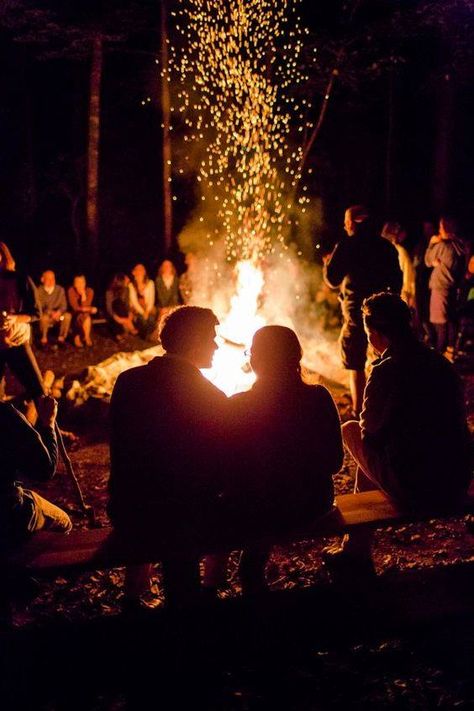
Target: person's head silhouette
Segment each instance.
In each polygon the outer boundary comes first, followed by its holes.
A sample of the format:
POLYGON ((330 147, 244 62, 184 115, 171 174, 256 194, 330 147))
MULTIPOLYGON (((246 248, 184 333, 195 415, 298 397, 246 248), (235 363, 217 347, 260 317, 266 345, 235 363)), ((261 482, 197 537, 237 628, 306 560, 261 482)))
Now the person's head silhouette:
POLYGON ((252 340, 250 363, 257 377, 261 379, 270 379, 281 378, 282 380, 290 378, 300 378, 301 370, 302 348, 294 331, 284 326, 273 325, 263 327, 256 332, 252 340))

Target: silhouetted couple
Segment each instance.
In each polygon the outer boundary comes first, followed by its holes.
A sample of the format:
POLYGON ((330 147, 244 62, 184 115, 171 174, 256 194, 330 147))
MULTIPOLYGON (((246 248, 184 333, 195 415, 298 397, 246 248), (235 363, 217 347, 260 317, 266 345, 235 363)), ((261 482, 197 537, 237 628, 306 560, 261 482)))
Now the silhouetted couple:
MULTIPOLYGON (((277 325, 259 329, 253 339, 250 362, 258 380, 250 391, 229 399, 202 376, 198 368, 210 367, 214 352, 217 319, 209 309, 183 307, 168 315, 160 335, 165 355, 119 376, 112 398, 112 457, 110 514, 114 524, 124 536, 146 550, 162 550, 165 591, 171 600, 186 601, 199 590, 199 553, 217 553, 207 558, 205 582, 210 588, 223 582, 228 550, 243 549, 239 573, 244 590, 257 591, 265 587, 264 569, 269 550, 263 541, 303 528, 333 508, 333 477, 341 467, 343 455, 338 414, 329 392, 321 385, 306 385, 301 378, 301 348, 294 331, 277 325)), ((379 488, 402 509, 453 510, 462 500, 471 480, 469 441, 460 383, 449 361, 416 341, 411 329, 409 309, 399 296, 382 292, 363 301, 363 323, 369 341, 380 357, 373 365, 365 391, 361 419, 343 425, 344 442, 359 467, 358 488, 379 488)), ((332 560, 356 559, 362 567, 368 560, 367 538, 347 539, 332 560)), ((136 599, 148 580, 149 570, 144 566, 128 570, 126 593, 136 599)))
MULTIPOLYGON (((211 367, 218 321, 211 310, 195 307, 181 307, 167 316, 160 334, 165 355, 119 375, 111 400, 111 448, 110 515, 120 533, 146 549, 161 549, 165 592, 170 600, 188 601, 199 589, 199 552, 245 548, 241 566, 245 583, 251 589, 263 584, 267 551, 255 543, 268 534, 279 534, 304 525, 332 509, 334 494, 332 477, 340 469, 343 456, 339 416, 329 392, 323 386, 304 384, 301 377, 301 347, 293 330, 279 326, 262 327, 253 338, 250 361, 258 380, 251 391, 229 399, 203 376, 199 369, 211 367)), ((137 598, 149 579, 149 570, 144 566, 128 569, 125 592, 129 598, 137 598)), ((215 575, 216 563, 222 575, 225 558, 207 560, 215 575)))

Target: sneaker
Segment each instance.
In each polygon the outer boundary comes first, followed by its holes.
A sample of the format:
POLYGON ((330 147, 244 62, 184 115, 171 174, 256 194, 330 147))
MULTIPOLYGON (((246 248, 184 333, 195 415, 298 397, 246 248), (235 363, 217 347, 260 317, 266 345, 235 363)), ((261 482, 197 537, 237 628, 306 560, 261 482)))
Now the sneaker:
POLYGON ((445 358, 451 362, 455 361, 454 360, 454 348, 450 346, 448 346, 446 350, 443 354, 445 358))
POLYGON ((369 553, 359 553, 340 545, 336 545, 327 548, 322 551, 323 564, 327 569, 333 581, 354 581, 354 579, 376 579, 376 572, 372 558, 369 553))
POLYGON ((121 610, 123 615, 134 620, 138 618, 145 618, 154 610, 142 600, 139 598, 130 598, 125 596, 121 602, 121 610))

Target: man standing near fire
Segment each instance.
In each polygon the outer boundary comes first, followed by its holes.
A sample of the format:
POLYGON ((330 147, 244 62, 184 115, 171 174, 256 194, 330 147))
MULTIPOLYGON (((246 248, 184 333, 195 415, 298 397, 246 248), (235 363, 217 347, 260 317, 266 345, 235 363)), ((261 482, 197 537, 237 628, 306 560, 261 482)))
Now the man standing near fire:
POLYGON ((402 287, 402 275, 399 265, 397 252, 394 246, 380 236, 371 227, 368 210, 363 205, 354 205, 345 210, 344 227, 346 234, 336 245, 332 253, 326 257, 324 265, 324 279, 331 288, 340 288, 340 297, 343 319, 340 339, 341 355, 343 367, 348 370, 354 416, 360 415, 366 379, 365 366, 367 355, 368 341, 363 327, 361 307, 364 299, 377 292, 388 291, 399 294, 402 287))

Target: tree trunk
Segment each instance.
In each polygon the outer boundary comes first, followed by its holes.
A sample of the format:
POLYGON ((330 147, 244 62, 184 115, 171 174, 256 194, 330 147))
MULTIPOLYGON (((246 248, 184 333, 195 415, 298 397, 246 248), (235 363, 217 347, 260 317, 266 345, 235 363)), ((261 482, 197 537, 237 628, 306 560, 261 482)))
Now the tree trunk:
POLYGON ((22 125, 22 150, 19 162, 19 179, 21 202, 21 217, 28 228, 31 228, 37 211, 37 190, 34 149, 34 113, 28 69, 28 49, 22 45, 19 54, 20 59, 19 63, 20 69, 19 75, 20 93, 22 105, 21 119, 22 125))
POLYGON ((88 149, 87 182, 87 207, 86 205, 88 247, 89 251, 89 262, 92 269, 97 267, 99 251, 99 211, 98 207, 99 157, 100 127, 100 96, 103 60, 103 42, 101 34, 97 32, 93 41, 90 77, 89 120, 88 149))
POLYGON ((443 79, 437 93, 436 122, 436 133, 434 153, 434 162, 432 195, 434 210, 439 213, 448 208, 449 204, 449 188, 450 188, 454 117, 454 93, 453 82, 448 74, 443 79))
POLYGON ((391 65, 388 76, 388 105, 387 128, 386 153, 385 158, 385 211, 388 216, 393 206, 394 176, 394 148, 395 110, 394 99, 395 85, 394 69, 391 65))
POLYGON ((167 36, 167 19, 166 15, 167 9, 165 0, 161 0, 161 100, 162 122, 162 146, 163 164, 162 177, 163 185, 162 189, 163 203, 163 244, 165 253, 169 253, 172 245, 172 205, 171 182, 171 150, 170 127, 170 95, 168 77, 169 79, 168 53, 167 36))

